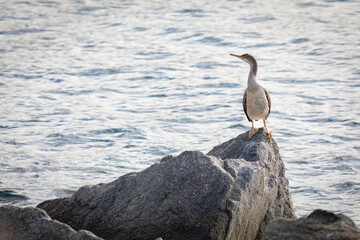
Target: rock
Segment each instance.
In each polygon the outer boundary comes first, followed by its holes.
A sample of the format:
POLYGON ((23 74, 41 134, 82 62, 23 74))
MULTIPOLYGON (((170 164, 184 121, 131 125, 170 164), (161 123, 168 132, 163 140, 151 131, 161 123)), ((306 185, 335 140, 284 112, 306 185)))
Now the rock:
POLYGON ((322 210, 316 210, 308 216, 302 217, 295 220, 284 219, 280 219, 270 222, 266 227, 264 236, 264 240, 360 240, 360 232, 352 220, 343 214, 336 214, 322 210))
POLYGON ((216 147, 206 155, 197 151, 186 151, 176 157, 167 156, 159 163, 155 164, 140 172, 127 174, 110 183, 81 187, 72 197, 45 201, 37 206, 43 209, 53 218, 68 224, 75 229, 87 229, 106 239, 155 239, 160 236, 165 239, 261 239, 266 223, 277 218, 295 218, 288 187, 288 181, 284 175, 284 164, 280 157, 278 147, 274 139, 268 139, 264 131, 260 130, 250 141, 247 132, 216 147))
POLYGON ((31 207, 21 208, 7 205, 7 206, 0 206, 0 240, 53 240, 100 240, 102 239, 87 231, 81 230, 77 232, 67 225, 51 219, 46 212, 40 209, 31 207))

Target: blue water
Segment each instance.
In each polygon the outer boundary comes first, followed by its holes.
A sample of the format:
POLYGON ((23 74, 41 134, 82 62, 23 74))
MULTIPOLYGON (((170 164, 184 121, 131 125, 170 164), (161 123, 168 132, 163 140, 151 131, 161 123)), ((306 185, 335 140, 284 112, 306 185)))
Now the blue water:
POLYGON ((247 64, 228 55, 250 53, 257 58, 259 66, 258 79, 270 92, 273 104, 268 126, 278 143, 285 164, 295 210, 299 217, 319 208, 345 213, 360 225, 360 43, 360 1, 312 1, 306 0, 284 1, 154 1, 137 0, 133 1, 72 1, 61 1, 1 1, 0 9, 0 204, 12 204, 20 206, 33 206, 47 199, 69 196, 81 186, 111 181, 128 172, 144 169, 169 154, 176 155, 185 150, 209 151, 212 147, 249 130, 251 124, 247 122, 241 103, 249 68, 247 64))

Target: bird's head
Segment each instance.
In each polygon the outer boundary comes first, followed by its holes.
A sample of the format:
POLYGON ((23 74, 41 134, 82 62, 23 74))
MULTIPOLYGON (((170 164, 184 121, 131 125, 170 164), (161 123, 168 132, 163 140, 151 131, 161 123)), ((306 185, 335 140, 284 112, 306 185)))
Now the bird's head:
POLYGON ((231 54, 230 55, 241 59, 242 60, 246 62, 250 65, 251 65, 251 66, 256 64, 256 62, 255 58, 251 55, 246 53, 246 54, 241 55, 231 54))

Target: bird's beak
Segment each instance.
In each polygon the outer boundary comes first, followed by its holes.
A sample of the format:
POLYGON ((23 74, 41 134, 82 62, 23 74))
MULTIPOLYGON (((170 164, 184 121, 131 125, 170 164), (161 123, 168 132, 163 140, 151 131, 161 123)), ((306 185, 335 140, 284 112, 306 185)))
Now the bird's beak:
POLYGON ((229 55, 242 59, 240 60, 245 60, 245 58, 241 56, 233 54, 231 54, 229 55))

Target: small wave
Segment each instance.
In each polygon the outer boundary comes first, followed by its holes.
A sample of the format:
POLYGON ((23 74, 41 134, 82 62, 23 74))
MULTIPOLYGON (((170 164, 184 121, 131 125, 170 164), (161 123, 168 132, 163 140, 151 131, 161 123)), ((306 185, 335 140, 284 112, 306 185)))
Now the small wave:
POLYGON ((174 54, 167 52, 158 52, 154 51, 156 52, 139 52, 135 54, 143 57, 141 58, 137 58, 140 59, 149 60, 164 59, 168 57, 173 56, 174 54))
POLYGON ((148 28, 142 27, 136 27, 132 29, 135 31, 136 31, 140 32, 148 30, 148 28))
POLYGON ((335 138, 339 139, 343 141, 358 141, 359 139, 354 137, 344 136, 336 135, 332 135, 333 138, 335 138))
POLYGON ((308 42, 311 40, 307 38, 298 38, 293 40, 290 42, 295 44, 308 42))
POLYGON ((313 188, 307 188, 299 187, 299 188, 295 190, 295 188, 292 192, 292 194, 296 194, 300 193, 305 196, 314 196, 315 193, 319 198, 319 196, 324 197, 324 192, 317 190, 313 188))
POLYGON ((195 67, 201 69, 212 69, 216 67, 223 66, 225 65, 223 64, 221 64, 217 62, 207 61, 205 62, 200 62, 196 64, 191 66, 191 67, 195 67))
POLYGON ((50 122, 50 120, 41 120, 35 119, 32 119, 28 120, 8 120, 11 121, 15 122, 28 123, 39 123, 50 122))
POLYGON ((75 190, 67 189, 55 189, 53 190, 57 198, 58 197, 69 197, 75 193, 76 192, 75 190))
MULTIPOLYGON (((360 187, 360 183, 353 182, 351 181, 347 181, 349 182, 340 183, 332 185, 329 187, 333 187, 339 190, 344 191, 351 190, 358 187, 359 185, 360 187)), ((360 191, 360 188, 358 188, 359 189, 360 191)))
POLYGON ((321 5, 316 3, 310 2, 304 2, 306 3, 302 3, 296 4, 300 7, 314 7, 318 6, 323 7, 327 5, 321 5))
POLYGON ((93 68, 95 69, 90 69, 79 73, 78 75, 83 76, 95 76, 112 75, 116 75, 121 73, 125 73, 129 71, 128 69, 118 68, 111 68, 107 69, 103 68, 93 68))
POLYGON ((348 122, 343 125, 354 127, 359 127, 360 126, 360 122, 350 121, 352 122, 348 122))
POLYGON ((200 42, 207 43, 215 43, 213 42, 217 43, 222 41, 222 39, 214 37, 210 37, 212 36, 208 37, 204 37, 204 38, 199 40, 200 42))
POLYGON ((40 95, 42 96, 37 97, 41 99, 53 100, 57 100, 58 99, 54 98, 48 96, 40 95))
POLYGON ((344 155, 342 156, 337 156, 334 158, 335 162, 339 162, 351 160, 355 159, 353 156, 349 155, 344 155))
POLYGON ((220 46, 229 46, 234 44, 229 42, 224 42, 223 39, 210 36, 209 37, 205 37, 199 40, 198 41, 202 43, 209 44, 214 44, 220 46))
POLYGON ((78 120, 85 121, 92 121, 97 119, 92 117, 91 117, 89 118, 81 118, 78 120))
POLYGON ((135 80, 148 80, 155 79, 155 77, 150 75, 146 75, 145 76, 135 77, 129 78, 127 79, 132 81, 135 80))
POLYGON ((308 101, 303 102, 310 105, 324 105, 324 103, 322 102, 308 101))
POLYGON ((93 6, 95 7, 87 6, 89 7, 83 7, 77 10, 78 11, 74 13, 77 14, 86 14, 90 12, 94 12, 99 10, 103 10, 107 8, 103 7, 97 7, 93 6))
POLYGON ((238 83, 232 83, 226 82, 222 82, 218 84, 218 87, 221 88, 237 88, 241 85, 238 83))
POLYGON ((165 30, 165 34, 169 34, 174 33, 184 32, 185 31, 178 28, 172 27, 170 28, 166 28, 165 30))
POLYGON ((57 83, 63 82, 65 80, 61 79, 53 78, 49 78, 50 81, 57 83))
MULTIPOLYGON (((317 48, 315 49, 314 49, 306 53, 306 55, 315 56, 320 56, 328 53, 326 52, 325 52, 323 48, 317 48)), ((324 63, 327 65, 330 63, 324 63)))
POLYGON ((72 114, 72 111, 68 109, 57 109, 53 112, 45 115, 52 115, 50 116, 55 115, 68 115, 72 114))
POLYGON ((24 4, 25 5, 30 5, 34 6, 35 4, 30 1, 19 1, 15 2, 15 4, 20 5, 24 4))
POLYGON ((321 138, 317 139, 316 139, 309 142, 309 143, 314 144, 334 144, 336 143, 329 140, 321 138))
POLYGON ((264 17, 260 17, 246 18, 241 20, 244 20, 244 23, 249 24, 260 22, 272 21, 276 20, 276 18, 272 16, 262 16, 264 17))
POLYGON ((347 119, 342 119, 331 117, 327 118, 324 118, 310 119, 307 121, 312 122, 322 122, 324 123, 329 122, 346 122, 349 120, 347 119))
POLYGON ((261 34, 257 32, 246 32, 242 33, 243 36, 247 38, 262 38, 262 34, 261 34))
POLYGON ((84 47, 82 48, 93 48, 97 46, 94 44, 87 44, 82 46, 84 47))
POLYGON ((235 129, 239 128, 242 129, 247 128, 249 127, 242 124, 235 124, 228 127, 230 129, 235 129))
MULTIPOLYGON (((46 136, 48 138, 65 138, 65 135, 58 133, 53 133, 46 136)), ((75 139, 75 135, 70 135, 73 136, 75 139)))
POLYGON ((187 117, 188 118, 173 118, 160 119, 158 120, 166 122, 171 123, 195 123, 199 122, 191 118, 187 117))
MULTIPOLYGON (((110 135, 115 134, 119 134, 114 136, 117 138, 130 137, 134 139, 144 139, 146 138, 144 133, 140 130, 136 128, 109 128, 107 129, 93 130, 88 132, 91 135, 102 135, 106 134, 110 135)), ((112 142, 114 141, 110 140, 108 140, 112 142)))
POLYGON ((20 35, 32 33, 38 33, 45 32, 48 30, 42 29, 38 29, 31 28, 27 29, 22 29, 6 31, 0 31, 0 35, 20 35))
POLYGON ((259 48, 274 47, 283 46, 286 44, 284 43, 261 43, 257 44, 248 46, 248 48, 259 48))
POLYGON ((20 74, 12 74, 11 77, 14 78, 27 79, 25 80, 32 79, 41 78, 44 76, 40 75, 36 75, 38 74, 34 75, 20 74))
POLYGON ((122 91, 118 90, 119 89, 105 88, 100 88, 101 91, 107 92, 122 93, 122 91))
POLYGON ((176 12, 181 13, 186 13, 184 14, 191 13, 203 13, 203 10, 201 9, 184 9, 176 12))
POLYGON ((138 146, 130 144, 128 145, 126 145, 122 148, 134 148, 138 146))
POLYGON ((105 139, 99 139, 83 137, 73 134, 66 135, 59 133, 54 133, 47 136, 45 137, 50 138, 52 138, 52 143, 51 141, 50 145, 57 147, 69 144, 84 144, 88 143, 97 142, 111 143, 115 142, 113 140, 105 139))
POLYGON ((148 153, 150 153, 157 156, 165 156, 170 155, 178 151, 177 149, 169 147, 161 146, 156 147, 152 146, 146 149, 150 152, 148 153))
POLYGON ((215 110, 221 108, 229 108, 230 106, 231 105, 217 104, 212 104, 214 105, 204 106, 198 106, 182 108, 181 110, 187 112, 207 112, 215 110))
POLYGON ((338 164, 335 166, 324 167, 323 170, 332 170, 342 172, 343 175, 347 175, 347 174, 355 172, 355 170, 350 165, 344 164, 338 164))
POLYGON ((293 164, 302 165, 303 164, 307 164, 305 165, 309 164, 309 162, 304 160, 298 160, 294 161, 289 161, 293 164))
POLYGON ((110 128, 110 129, 94 130, 90 131, 89 133, 97 135, 106 134, 111 134, 122 133, 127 131, 126 129, 118 128, 110 128))
POLYGON ((180 41, 192 38, 194 38, 204 35, 203 33, 196 33, 194 34, 193 34, 183 37, 175 39, 174 40, 176 41, 180 41))
POLYGON ((48 93, 55 94, 59 94, 71 96, 75 96, 79 95, 90 94, 94 92, 95 92, 95 90, 91 90, 87 89, 86 90, 72 91, 68 90, 70 91, 60 90, 51 90, 46 92, 48 93))
POLYGON ((154 95, 149 95, 149 97, 154 98, 164 98, 169 97, 165 94, 152 94, 154 95))
POLYGON ((350 2, 353 0, 325 0, 325 2, 350 2))
POLYGON ((23 143, 17 141, 13 139, 14 140, 6 141, 5 143, 10 145, 21 146, 22 146, 27 144, 23 143))
POLYGON ((113 23, 109 26, 111 27, 115 27, 122 26, 125 24, 121 23, 113 23))
POLYGON ((24 195, 16 194, 17 193, 11 190, 0 190, 0 202, 14 202, 26 200, 29 198, 25 196, 24 195))

